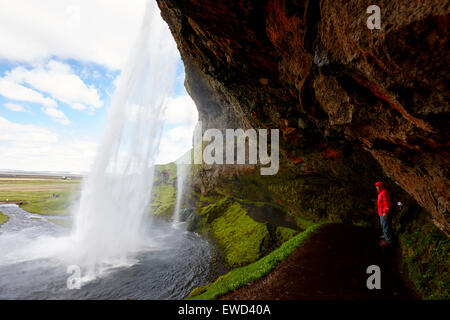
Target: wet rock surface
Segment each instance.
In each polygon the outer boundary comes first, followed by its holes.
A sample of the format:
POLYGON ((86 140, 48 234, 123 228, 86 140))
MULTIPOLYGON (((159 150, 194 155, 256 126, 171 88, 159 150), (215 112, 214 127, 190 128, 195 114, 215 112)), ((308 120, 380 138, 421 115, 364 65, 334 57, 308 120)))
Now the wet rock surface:
MULTIPOLYGON (((367 28, 367 2, 362 0, 314 1, 253 0, 243 1, 206 0, 168 1, 158 0, 162 15, 168 23, 177 43, 186 67, 186 86, 197 105, 204 128, 279 128, 281 136, 281 155, 292 164, 292 171, 317 175, 339 185, 355 198, 366 197, 374 179, 382 179, 412 196, 417 203, 428 210, 435 224, 448 235, 450 231, 449 210, 450 205, 449 180, 449 97, 448 78, 450 61, 448 56, 449 4, 439 0, 426 0, 416 4, 406 0, 377 2, 381 9, 381 30, 367 28), (360 172, 372 172, 366 179, 359 179, 360 172), (354 150, 352 160, 348 155, 348 149, 354 150)), ((220 178, 238 174, 235 170, 216 166, 197 180, 198 188, 206 193, 220 183, 220 178)))

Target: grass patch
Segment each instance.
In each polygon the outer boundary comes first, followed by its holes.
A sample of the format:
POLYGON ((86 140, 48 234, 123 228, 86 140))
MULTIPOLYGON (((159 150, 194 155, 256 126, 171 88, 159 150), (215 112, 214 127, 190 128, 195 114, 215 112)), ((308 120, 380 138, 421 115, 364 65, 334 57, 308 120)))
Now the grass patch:
POLYGON ((70 201, 70 194, 79 190, 80 186, 80 180, 39 179, 30 179, 18 178, 14 179, 8 178, 0 178, 0 202, 18 203, 26 211, 34 213, 50 215, 57 215, 66 214, 70 201))
POLYGON ((9 220, 9 216, 8 216, 4 214, 0 211, 0 226, 5 223, 9 220))
POLYGON ((26 204, 21 205, 21 208, 28 212, 33 213, 44 215, 64 215, 68 214, 68 210, 70 203, 70 194, 68 192, 64 193, 52 194, 51 198, 30 202, 24 203, 26 204), (55 195, 55 197, 52 196, 55 195))
POLYGON ((2 202, 15 203, 22 203, 27 202, 40 201, 46 199, 51 198, 54 193, 55 192, 41 191, 14 191, 10 190, 12 191, 0 191, 0 201, 2 202))
POLYGON ((19 178, 15 179, 7 178, 9 179, 0 178, 0 201, 4 201, 8 196, 10 201, 13 201, 14 199, 26 201, 27 200, 34 200, 35 194, 39 195, 56 193, 75 190, 79 188, 80 184, 80 180, 69 180, 47 179, 23 179, 19 178))
POLYGON ((284 243, 277 249, 259 260, 246 266, 235 269, 220 277, 214 282, 205 286, 194 289, 188 297, 187 300, 210 300, 215 299, 228 292, 237 289, 247 283, 255 281, 263 277, 276 267, 277 264, 286 258, 308 238, 310 235, 325 223, 320 223, 310 227, 284 243))

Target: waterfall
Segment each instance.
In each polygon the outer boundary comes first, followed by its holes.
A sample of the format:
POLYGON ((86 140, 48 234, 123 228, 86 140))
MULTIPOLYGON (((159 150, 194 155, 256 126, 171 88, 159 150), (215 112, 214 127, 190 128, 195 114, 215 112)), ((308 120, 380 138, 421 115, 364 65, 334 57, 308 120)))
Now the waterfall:
POLYGON ((180 215, 181 205, 185 192, 184 188, 186 187, 186 179, 190 162, 190 151, 188 153, 179 158, 176 162, 177 178, 176 202, 175 208, 172 220, 174 227, 180 223, 180 215))
POLYGON ((158 150, 162 127, 163 115, 167 99, 171 93, 175 79, 175 71, 179 55, 174 41, 168 27, 161 17, 155 1, 148 1, 140 32, 132 49, 127 63, 122 70, 110 107, 107 130, 99 146, 97 154, 88 177, 83 186, 79 207, 74 214, 74 229, 70 239, 77 257, 76 261, 80 261, 96 270, 128 263, 144 243, 142 228, 143 216, 149 213, 149 205, 154 172, 154 163, 158 150))

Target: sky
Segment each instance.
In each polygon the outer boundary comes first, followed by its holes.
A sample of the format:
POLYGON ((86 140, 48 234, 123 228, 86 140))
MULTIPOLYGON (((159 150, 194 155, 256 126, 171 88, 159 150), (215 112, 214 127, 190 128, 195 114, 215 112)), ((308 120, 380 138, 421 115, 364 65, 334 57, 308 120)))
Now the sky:
MULTIPOLYGON (((139 29, 145 6, 145 0, 0 0, 0 38, 2 42, 0 49, 0 170, 53 171, 87 172, 95 156, 98 144, 106 128, 108 110, 116 82, 139 29)), ((162 138, 157 163, 167 163, 175 160, 190 149, 193 130, 198 117, 196 106, 184 88, 184 67, 180 58, 177 65, 175 89, 168 101, 162 138)))

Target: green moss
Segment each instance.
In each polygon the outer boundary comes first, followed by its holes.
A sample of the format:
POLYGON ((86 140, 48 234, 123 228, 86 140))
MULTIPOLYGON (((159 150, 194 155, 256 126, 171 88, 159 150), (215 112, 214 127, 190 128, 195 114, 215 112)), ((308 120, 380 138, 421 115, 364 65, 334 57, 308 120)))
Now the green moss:
POLYGON ((277 227, 276 230, 276 237, 279 242, 279 243, 283 243, 287 241, 297 234, 299 233, 299 231, 284 227, 277 227))
POLYGON ((218 199, 215 197, 206 197, 199 194, 197 194, 198 197, 200 202, 212 203, 217 201, 218 199))
POLYGON ((450 256, 449 252, 450 246, 450 239, 431 223, 428 223, 424 225, 416 226, 416 229, 406 233, 400 234, 400 240, 405 263, 407 268, 409 277, 417 289, 424 299, 450 299, 450 256))
POLYGON ((278 204, 287 210, 293 215, 315 222, 324 221, 343 222, 350 223, 366 219, 364 212, 372 205, 369 193, 362 195, 365 190, 357 190, 353 181, 341 181, 325 175, 311 174, 299 174, 295 168, 280 165, 280 169, 276 176, 261 176, 258 170, 245 172, 237 177, 223 181, 215 186, 212 190, 208 190, 208 196, 226 196, 250 202, 254 205, 267 203, 278 204))
POLYGON ((187 299, 198 300, 210 300, 215 299, 228 292, 237 289, 247 283, 255 281, 263 277, 276 267, 277 264, 282 261, 299 246, 319 227, 324 224, 316 224, 287 241, 277 249, 273 251, 269 254, 255 262, 246 266, 235 269, 225 275, 220 277, 214 282, 208 285, 193 290, 187 299))
POLYGON ((234 203, 229 206, 225 212, 210 223, 209 229, 224 256, 226 263, 233 267, 244 265, 257 260, 264 253, 264 240, 269 234, 266 225, 255 221, 247 215, 245 210, 241 207, 239 203, 234 203))
POLYGON ((8 216, 4 214, 0 211, 0 226, 5 223, 9 220, 9 216, 8 216))
POLYGON ((153 190, 152 213, 157 216, 168 218, 172 216, 176 201, 176 192, 174 186, 170 184, 160 184, 155 186, 154 186, 153 190))
POLYGON ((405 265, 410 279, 423 299, 450 299, 450 239, 433 224, 428 213, 415 203, 407 203, 403 209, 394 220, 402 251, 403 259, 405 265))
POLYGON ((223 256, 225 263, 232 267, 238 267, 255 261, 265 254, 277 247, 298 233, 298 230, 291 229, 255 221, 248 214, 247 209, 251 210, 252 206, 261 207, 263 211, 266 205, 271 210, 275 207, 280 210, 280 214, 288 214, 293 217, 296 222, 298 228, 302 230, 306 229, 315 223, 293 215, 284 208, 276 204, 271 204, 263 201, 257 202, 250 200, 227 196, 222 198, 214 197, 208 198, 209 201, 215 201, 205 206, 201 207, 204 202, 199 202, 200 207, 198 209, 196 218, 188 222, 188 230, 193 230, 200 234, 213 238, 223 256))
POLYGON ((207 284, 203 286, 198 287, 193 289, 190 293, 186 299, 190 299, 200 295, 204 293, 210 289, 214 284, 222 282, 227 280, 226 279, 231 275, 231 272, 227 272, 229 273, 219 276, 215 281, 215 282, 207 284))
POLYGON ((207 223, 211 222, 215 219, 221 214, 226 211, 231 202, 228 197, 224 197, 204 207, 201 207, 198 211, 198 215, 203 217, 207 223))

